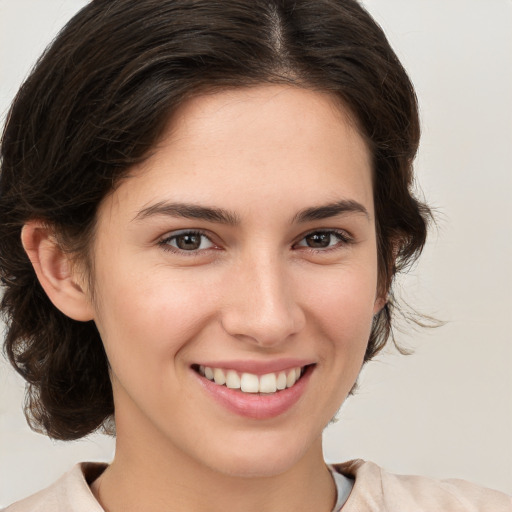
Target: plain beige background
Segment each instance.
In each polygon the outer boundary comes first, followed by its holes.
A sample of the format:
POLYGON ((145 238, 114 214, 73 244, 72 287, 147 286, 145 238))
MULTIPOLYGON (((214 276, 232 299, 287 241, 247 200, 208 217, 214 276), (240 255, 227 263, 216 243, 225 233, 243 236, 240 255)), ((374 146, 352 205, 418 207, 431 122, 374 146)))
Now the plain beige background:
MULTIPOLYGON (((419 265, 398 285, 409 302, 422 311, 447 321, 444 327, 428 332, 416 332, 410 329, 398 338, 417 352, 406 358, 390 351, 364 369, 358 393, 343 406, 338 423, 329 427, 324 435, 326 460, 337 461, 358 457, 373 460, 393 472, 423 474, 438 478, 462 477, 512 494, 512 337, 510 330, 512 303, 512 1, 504 0, 368 0, 363 3, 382 25, 416 85, 421 106, 423 139, 416 170, 424 194, 439 211, 437 233, 433 233, 419 265)), ((113 452, 113 440, 98 435, 76 443, 55 443, 27 429, 22 413, 23 383, 4 363, 0 361, 0 507, 51 483, 77 460, 109 460, 113 452)), ((0 0, 0 115, 3 122, 8 105, 24 77, 45 46, 75 11, 85 4, 85 0, 0 0)))

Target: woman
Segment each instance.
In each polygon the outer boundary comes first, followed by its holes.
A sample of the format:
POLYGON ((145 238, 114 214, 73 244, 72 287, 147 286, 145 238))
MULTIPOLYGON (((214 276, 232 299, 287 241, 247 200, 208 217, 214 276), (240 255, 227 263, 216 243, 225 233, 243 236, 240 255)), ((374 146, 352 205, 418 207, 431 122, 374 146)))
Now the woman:
POLYGON ((28 417, 34 427, 57 439, 78 439, 101 427, 116 433, 116 455, 111 465, 79 465, 53 487, 7 510, 269 510, 511 510, 511 498, 461 482, 434 483, 425 479, 389 476, 370 463, 352 462, 329 468, 322 459, 321 433, 353 387, 362 365, 382 349, 390 333, 392 306, 390 291, 394 275, 419 255, 425 241, 429 209, 411 195, 412 163, 420 137, 414 89, 381 31, 357 2, 116 0, 92 2, 70 22, 38 64, 14 101, 2 142, 1 193, 3 308, 8 324, 6 348, 12 363, 29 383, 28 417))

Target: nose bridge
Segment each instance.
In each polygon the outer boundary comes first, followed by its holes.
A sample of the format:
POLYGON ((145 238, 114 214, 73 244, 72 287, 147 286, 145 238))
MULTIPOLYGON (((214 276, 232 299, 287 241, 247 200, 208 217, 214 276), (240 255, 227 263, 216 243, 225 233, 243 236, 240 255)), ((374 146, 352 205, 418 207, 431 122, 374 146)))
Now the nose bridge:
POLYGON ((262 346, 272 346, 282 342, 301 329, 304 321, 303 314, 294 292, 293 284, 284 258, 279 255, 277 251, 261 250, 256 253, 241 258, 232 275, 232 284, 227 301, 228 305, 223 316, 223 326, 231 335, 243 338, 249 338, 255 343, 262 346))

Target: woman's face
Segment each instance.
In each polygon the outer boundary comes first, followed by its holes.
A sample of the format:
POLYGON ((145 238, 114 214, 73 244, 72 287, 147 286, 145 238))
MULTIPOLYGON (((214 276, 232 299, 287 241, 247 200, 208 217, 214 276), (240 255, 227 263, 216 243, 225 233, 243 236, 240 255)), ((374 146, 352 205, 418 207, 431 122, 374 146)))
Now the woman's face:
POLYGON ((327 94, 287 86, 270 85, 200 96, 182 105, 152 156, 133 171, 100 206, 94 251, 95 319, 110 362, 116 412, 118 452, 122 449, 158 457, 176 457, 227 474, 251 476, 279 474, 306 457, 321 457, 321 432, 349 393, 361 368, 373 316, 383 303, 377 297, 377 257, 370 157, 365 144, 344 113, 327 94))

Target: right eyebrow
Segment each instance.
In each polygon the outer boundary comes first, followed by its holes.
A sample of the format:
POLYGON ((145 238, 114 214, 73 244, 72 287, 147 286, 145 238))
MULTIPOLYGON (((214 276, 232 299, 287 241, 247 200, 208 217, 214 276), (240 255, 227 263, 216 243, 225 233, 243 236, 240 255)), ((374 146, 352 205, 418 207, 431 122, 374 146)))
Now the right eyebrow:
POLYGON ((162 201, 147 207, 138 212, 133 221, 143 220, 149 217, 158 216, 167 216, 181 218, 193 219, 230 225, 234 226, 239 224, 240 220, 237 214, 221 208, 205 206, 201 206, 190 203, 171 203, 162 201))

